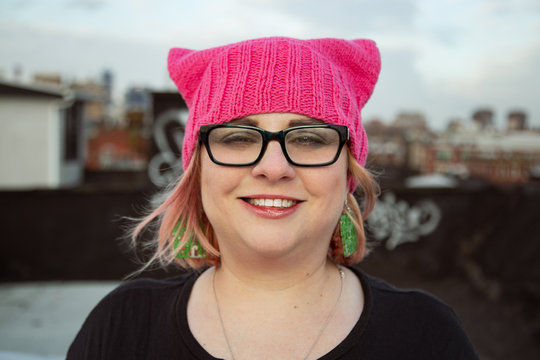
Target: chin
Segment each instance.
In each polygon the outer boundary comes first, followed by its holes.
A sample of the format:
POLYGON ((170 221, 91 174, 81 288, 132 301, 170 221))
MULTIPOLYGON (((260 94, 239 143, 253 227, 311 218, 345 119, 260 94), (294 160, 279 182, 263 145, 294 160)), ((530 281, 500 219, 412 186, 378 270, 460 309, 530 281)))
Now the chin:
POLYGON ((293 241, 295 240, 289 238, 285 239, 280 239, 277 235, 271 237, 268 239, 258 239, 255 242, 251 241, 247 241, 246 244, 249 249, 257 255, 266 258, 271 259, 275 259, 282 258, 286 255, 290 254, 299 245, 298 241, 293 241))

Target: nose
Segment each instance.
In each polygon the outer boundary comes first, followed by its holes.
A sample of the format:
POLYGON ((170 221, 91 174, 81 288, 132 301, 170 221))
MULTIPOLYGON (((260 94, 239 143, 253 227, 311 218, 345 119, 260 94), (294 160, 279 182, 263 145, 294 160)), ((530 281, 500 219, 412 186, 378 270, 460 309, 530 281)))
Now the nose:
POLYGON ((270 141, 268 144, 264 154, 260 161, 255 164, 252 170, 253 176, 266 178, 271 181, 276 181, 284 179, 289 179, 294 177, 296 173, 294 168, 287 160, 280 145, 277 141, 270 141))

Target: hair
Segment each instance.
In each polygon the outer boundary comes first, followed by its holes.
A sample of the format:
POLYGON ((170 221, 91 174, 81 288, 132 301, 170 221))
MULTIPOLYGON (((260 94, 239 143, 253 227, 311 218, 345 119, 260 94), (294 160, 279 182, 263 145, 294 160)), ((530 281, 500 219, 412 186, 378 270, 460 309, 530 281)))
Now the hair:
POLYGON ((338 264, 343 265, 353 265, 362 261, 369 253, 373 248, 372 244, 368 243, 364 226, 364 221, 372 211, 375 205, 378 196, 380 192, 380 188, 374 177, 370 172, 360 165, 347 146, 348 160, 348 176, 351 181, 358 185, 354 193, 348 192, 346 201, 350 211, 344 208, 344 213, 350 218, 355 228, 357 239, 357 250, 348 257, 344 257, 339 224, 336 227, 329 248, 329 257, 338 264), (359 204, 357 199, 361 199, 359 204))
MULTIPOLYGON (((205 266, 218 265, 220 260, 219 244, 214 231, 202 208, 201 189, 201 147, 197 146, 186 170, 182 176, 163 191, 162 196, 163 201, 136 224, 129 234, 134 248, 138 244, 142 234, 145 229, 155 230, 152 239, 142 243, 144 249, 149 250, 152 254, 149 259, 145 260, 143 266, 137 273, 141 272, 157 264, 163 268, 173 264, 186 268, 198 269, 205 266), (204 258, 181 258, 177 257, 190 239, 196 239, 207 254, 204 258), (174 239, 179 231, 183 231, 179 239, 174 239)), ((354 195, 349 192, 347 196, 347 202, 350 212, 344 209, 344 213, 351 219, 356 231, 358 246, 356 251, 350 256, 345 259, 340 238, 340 228, 338 223, 329 245, 328 255, 335 263, 343 265, 352 265, 358 263, 368 254, 371 249, 367 244, 363 222, 373 209, 379 192, 379 188, 372 175, 359 164, 347 146, 348 156, 348 178, 358 184, 356 194, 361 200, 361 207, 354 195)))

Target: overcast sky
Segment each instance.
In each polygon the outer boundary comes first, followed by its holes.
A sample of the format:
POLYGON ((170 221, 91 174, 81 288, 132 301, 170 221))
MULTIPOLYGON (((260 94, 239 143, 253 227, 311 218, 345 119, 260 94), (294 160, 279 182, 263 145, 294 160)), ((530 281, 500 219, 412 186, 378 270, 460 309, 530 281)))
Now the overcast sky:
POLYGON ((434 129, 442 129, 449 119, 458 118, 468 122, 474 109, 489 107, 495 111, 497 124, 502 127, 508 112, 517 109, 527 111, 530 124, 540 128, 540 0, 246 0, 0 0, 0 70, 5 78, 10 79, 16 65, 22 66, 24 80, 36 73, 60 73, 64 78, 80 80, 98 78, 104 69, 113 70, 115 90, 120 94, 129 86, 145 86, 158 90, 174 89, 168 78, 165 65, 168 49, 175 46, 200 49, 256 37, 282 35, 307 39, 319 37, 370 38, 376 41, 382 53, 382 73, 372 98, 364 110, 364 119, 378 117, 389 123, 401 111, 422 112, 434 129))

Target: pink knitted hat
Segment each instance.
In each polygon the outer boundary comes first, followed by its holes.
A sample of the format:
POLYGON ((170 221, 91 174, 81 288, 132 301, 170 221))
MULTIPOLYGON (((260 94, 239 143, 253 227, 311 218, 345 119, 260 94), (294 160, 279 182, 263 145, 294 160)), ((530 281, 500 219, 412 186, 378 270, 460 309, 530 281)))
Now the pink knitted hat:
POLYGON ((323 39, 303 40, 281 37, 255 39, 200 51, 178 48, 171 49, 168 58, 168 72, 190 109, 183 144, 183 168, 187 168, 198 139, 199 128, 203 125, 223 123, 249 115, 265 113, 297 113, 321 120, 327 123, 345 125, 349 127, 351 151, 360 164, 365 165, 368 148, 367 138, 361 122, 361 110, 371 95, 380 71, 380 55, 375 43, 370 40, 359 40, 323 39))

